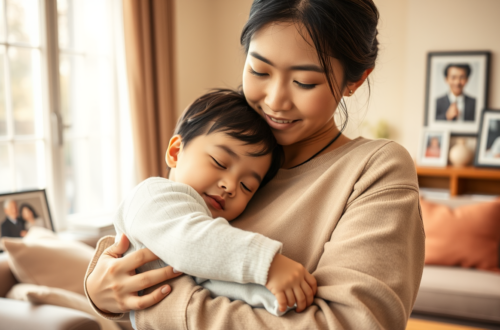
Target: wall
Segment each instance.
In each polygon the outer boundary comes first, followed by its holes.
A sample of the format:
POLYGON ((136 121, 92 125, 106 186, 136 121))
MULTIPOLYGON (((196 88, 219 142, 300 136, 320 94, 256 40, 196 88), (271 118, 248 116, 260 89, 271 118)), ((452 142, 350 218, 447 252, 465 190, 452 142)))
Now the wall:
POLYGON ((467 50, 490 50, 492 54, 490 72, 490 96, 488 104, 492 108, 500 109, 500 68, 498 64, 498 57, 500 53, 500 43, 498 33, 500 29, 500 1, 494 0, 478 0, 474 1, 460 0, 409 0, 408 4, 405 70, 405 79, 403 92, 405 101, 402 107, 404 120, 400 129, 405 132, 400 142, 415 156, 418 145, 418 135, 424 119, 426 56, 428 51, 467 50))
MULTIPOLYGON (((492 54, 490 81, 490 108, 500 108, 500 68, 497 57, 500 52, 500 44, 498 34, 500 30, 500 1, 496 0, 375 0, 381 15, 379 29, 380 52, 376 68, 371 77, 371 91, 369 99, 367 85, 348 101, 350 119, 346 134, 352 138, 360 135, 371 137, 370 127, 382 120, 388 122, 392 139, 404 145, 414 157, 417 149, 419 133, 423 123, 425 90, 426 54, 430 51, 459 50, 490 50, 492 54)), ((196 96, 213 87, 237 87, 241 82, 241 74, 244 57, 239 42, 239 35, 248 15, 252 0, 176 0, 177 75, 178 79, 177 93, 179 114, 196 96)))
POLYGON ((244 55, 239 43, 239 34, 247 19, 252 0, 175 0, 176 20, 176 52, 177 70, 176 74, 178 83, 177 88, 177 106, 179 114, 197 97, 211 88, 220 87, 237 88, 241 83, 241 77, 244 60, 244 55))

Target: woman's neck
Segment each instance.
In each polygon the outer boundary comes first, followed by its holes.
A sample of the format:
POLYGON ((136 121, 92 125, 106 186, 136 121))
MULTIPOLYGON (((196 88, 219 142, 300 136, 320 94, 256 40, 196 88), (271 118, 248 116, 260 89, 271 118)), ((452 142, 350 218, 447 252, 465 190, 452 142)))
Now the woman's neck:
MULTIPOLYGON (((289 169, 300 164, 307 161, 327 145, 339 134, 339 130, 336 126, 333 118, 322 130, 304 140, 295 143, 291 145, 283 146, 285 157, 285 161, 282 168, 289 169)), ((316 157, 338 148, 351 140, 341 133, 340 136, 329 146, 319 154, 314 157, 316 157)))

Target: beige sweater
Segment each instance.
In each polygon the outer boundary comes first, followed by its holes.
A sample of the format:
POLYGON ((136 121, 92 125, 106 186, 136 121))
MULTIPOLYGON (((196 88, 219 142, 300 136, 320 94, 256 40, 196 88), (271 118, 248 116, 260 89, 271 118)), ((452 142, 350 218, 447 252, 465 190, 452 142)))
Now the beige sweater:
MULTIPOLYGON (((173 289, 169 296, 155 306, 135 313, 138 329, 392 329, 404 329, 418 291, 424 263, 424 235, 419 206, 417 180, 413 162, 405 149, 393 142, 382 140, 373 141, 358 138, 295 169, 280 170, 276 177, 253 198, 243 215, 231 223, 241 229, 258 232, 283 243, 283 254, 303 264, 318 280, 318 291, 314 304, 302 313, 290 312, 283 317, 273 316, 263 309, 252 308, 241 301, 232 301, 224 297, 211 298, 209 291, 195 284, 191 277, 185 276, 169 281, 173 289)), ((86 276, 91 272, 102 250, 113 243, 113 238, 102 240, 86 276)), ((124 315, 106 316, 116 320, 124 315)))

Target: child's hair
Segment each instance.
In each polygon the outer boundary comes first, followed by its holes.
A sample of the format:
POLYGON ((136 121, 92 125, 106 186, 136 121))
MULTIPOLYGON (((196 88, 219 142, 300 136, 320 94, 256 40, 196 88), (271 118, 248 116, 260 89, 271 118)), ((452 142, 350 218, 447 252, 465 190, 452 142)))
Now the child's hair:
POLYGON ((248 104, 242 92, 228 89, 215 89, 197 99, 188 107, 180 118, 175 129, 175 134, 180 134, 184 148, 195 138, 201 135, 217 132, 223 132, 231 137, 244 142, 247 145, 263 145, 259 151, 248 154, 251 156, 258 157, 272 153, 272 158, 271 165, 260 185, 261 188, 274 177, 282 164, 283 154, 282 148, 277 142, 267 122, 253 109, 248 104))

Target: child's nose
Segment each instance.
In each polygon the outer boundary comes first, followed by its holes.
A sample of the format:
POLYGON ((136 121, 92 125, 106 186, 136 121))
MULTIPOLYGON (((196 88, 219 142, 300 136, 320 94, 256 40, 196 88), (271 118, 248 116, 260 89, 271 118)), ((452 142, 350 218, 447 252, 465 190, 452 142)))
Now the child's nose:
POLYGON ((221 181, 220 186, 229 196, 233 196, 235 192, 235 187, 236 185, 232 182, 228 180, 224 180, 226 181, 221 181))

